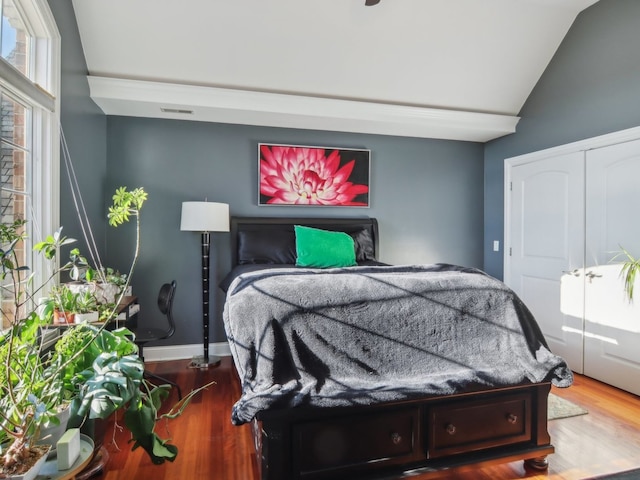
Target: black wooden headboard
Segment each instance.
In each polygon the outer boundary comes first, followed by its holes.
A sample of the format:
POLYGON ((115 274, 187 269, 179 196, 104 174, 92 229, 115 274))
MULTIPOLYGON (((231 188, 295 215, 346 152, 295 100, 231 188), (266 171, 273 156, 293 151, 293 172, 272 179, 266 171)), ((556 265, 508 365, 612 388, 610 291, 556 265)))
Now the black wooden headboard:
POLYGON ((231 237, 231 253, 232 267, 238 265, 238 257, 240 232, 261 232, 268 236, 277 236, 285 232, 294 233, 294 225, 300 225, 334 231, 341 231, 346 233, 353 234, 362 230, 367 230, 373 240, 374 258, 378 257, 378 224, 375 218, 362 217, 356 218, 297 218, 275 217, 231 217, 230 231, 231 237))

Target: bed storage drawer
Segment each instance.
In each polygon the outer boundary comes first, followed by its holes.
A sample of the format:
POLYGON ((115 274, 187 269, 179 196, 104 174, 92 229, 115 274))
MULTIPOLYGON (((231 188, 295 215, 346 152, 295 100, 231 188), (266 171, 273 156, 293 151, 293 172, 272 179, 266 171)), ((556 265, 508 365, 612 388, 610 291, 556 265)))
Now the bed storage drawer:
POLYGON ((532 404, 530 394, 512 394, 483 400, 468 401, 462 400, 430 407, 428 411, 429 419, 429 427, 427 445, 427 458, 435 458, 458 453, 507 445, 531 440, 532 436, 530 425, 532 404))
POLYGON ((418 443, 420 432, 420 408, 403 408, 397 411, 353 416, 351 418, 304 423, 294 427, 293 440, 297 445, 300 452, 295 469, 300 478, 314 478, 321 475, 325 476, 330 472, 347 471, 362 465, 374 463, 383 464, 391 464, 409 461, 422 457, 418 443))
POLYGON ((428 477, 442 478, 443 473, 477 463, 490 464, 500 462, 535 459, 535 468, 542 468, 542 459, 554 451, 547 429, 547 399, 551 383, 545 382, 452 395, 413 399, 404 402, 334 409, 314 408, 298 408, 266 411, 259 414, 261 428, 253 432, 261 436, 257 452, 261 460, 261 480, 338 480, 428 477))

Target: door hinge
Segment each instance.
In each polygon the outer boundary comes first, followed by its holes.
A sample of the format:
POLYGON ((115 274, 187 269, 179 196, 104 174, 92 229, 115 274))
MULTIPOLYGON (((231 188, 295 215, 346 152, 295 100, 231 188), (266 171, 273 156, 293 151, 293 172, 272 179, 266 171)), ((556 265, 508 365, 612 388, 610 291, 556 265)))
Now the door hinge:
POLYGON ((513 248, 509 247, 509 256, 512 256, 512 249, 513 248))

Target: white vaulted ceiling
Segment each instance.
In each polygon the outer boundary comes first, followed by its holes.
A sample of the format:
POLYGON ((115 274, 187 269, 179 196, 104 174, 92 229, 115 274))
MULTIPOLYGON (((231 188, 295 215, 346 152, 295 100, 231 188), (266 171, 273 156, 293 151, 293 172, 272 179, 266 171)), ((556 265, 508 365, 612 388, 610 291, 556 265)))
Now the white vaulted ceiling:
POLYGON ((194 120, 478 141, 486 141, 515 131, 519 111, 579 12, 598 0, 381 0, 377 6, 365 6, 362 0, 72 0, 88 67, 91 96, 106 114, 194 120))

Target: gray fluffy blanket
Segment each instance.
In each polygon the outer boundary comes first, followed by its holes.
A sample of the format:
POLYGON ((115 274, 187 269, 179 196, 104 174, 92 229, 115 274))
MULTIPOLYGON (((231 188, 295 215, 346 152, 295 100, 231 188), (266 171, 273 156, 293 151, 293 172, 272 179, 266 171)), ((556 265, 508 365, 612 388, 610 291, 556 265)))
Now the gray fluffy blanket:
POLYGON ((242 395, 232 410, 232 422, 237 425, 248 422, 261 410, 306 405, 326 407, 376 403, 428 395, 445 395, 484 388, 550 380, 558 386, 570 386, 573 377, 564 360, 550 352, 535 320, 520 299, 504 284, 478 270, 442 264, 419 266, 401 266, 354 267, 326 270, 294 268, 265 270, 240 275, 229 287, 224 312, 224 323, 232 353, 242 384, 242 395))

